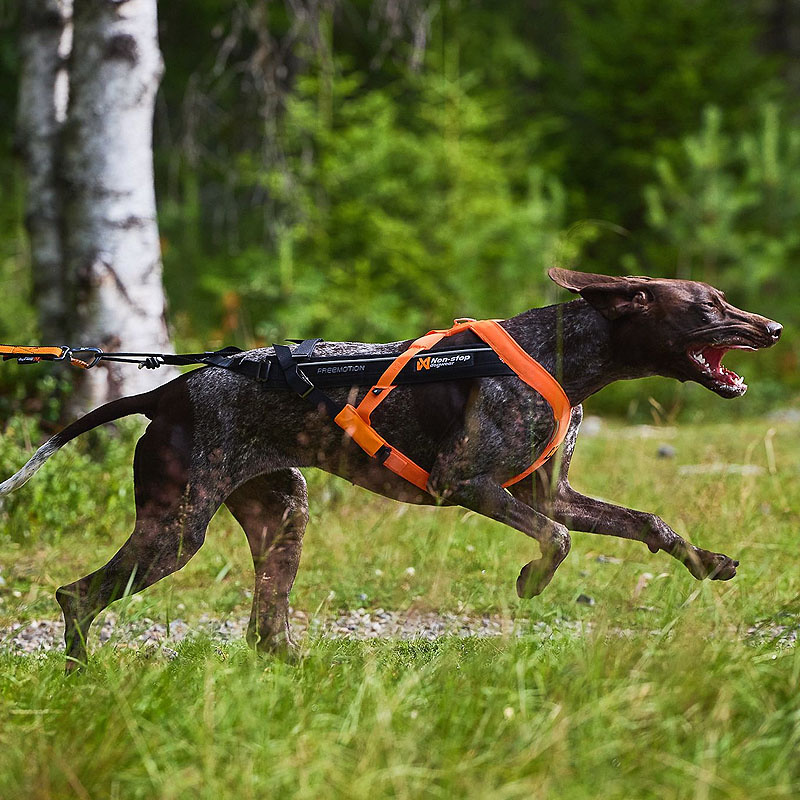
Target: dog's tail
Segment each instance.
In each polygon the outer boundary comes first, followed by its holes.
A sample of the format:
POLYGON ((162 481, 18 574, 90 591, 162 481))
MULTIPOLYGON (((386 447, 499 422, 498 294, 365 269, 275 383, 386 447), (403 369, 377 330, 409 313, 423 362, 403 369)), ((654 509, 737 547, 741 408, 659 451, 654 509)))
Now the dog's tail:
POLYGON ((141 413, 152 416, 160 390, 156 390, 115 400, 94 410, 72 423, 40 446, 34 454, 18 472, 0 484, 0 497, 8 494, 25 484, 42 465, 67 442, 100 425, 136 413, 141 413))

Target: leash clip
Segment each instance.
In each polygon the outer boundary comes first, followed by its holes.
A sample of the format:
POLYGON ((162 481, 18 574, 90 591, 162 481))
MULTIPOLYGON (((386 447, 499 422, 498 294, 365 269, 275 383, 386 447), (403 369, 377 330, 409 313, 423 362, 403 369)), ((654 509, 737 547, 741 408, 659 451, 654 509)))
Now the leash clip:
POLYGON ((61 357, 54 359, 60 361, 69 358, 71 364, 84 369, 90 369, 95 366, 101 359, 103 352, 100 348, 92 347, 80 347, 70 348, 64 347, 61 357), (91 354, 91 358, 87 361, 76 357, 74 353, 87 353, 91 354))

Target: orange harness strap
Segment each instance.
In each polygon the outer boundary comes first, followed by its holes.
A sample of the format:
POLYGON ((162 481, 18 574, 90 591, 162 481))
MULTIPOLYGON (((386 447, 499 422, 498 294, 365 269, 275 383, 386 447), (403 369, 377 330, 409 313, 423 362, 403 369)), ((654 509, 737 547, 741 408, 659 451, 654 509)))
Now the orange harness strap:
POLYGON ((534 359, 526 353, 510 335, 494 320, 457 319, 449 330, 433 330, 416 340, 391 364, 357 407, 347 404, 334 420, 371 457, 383 449, 388 452, 382 464, 422 490, 427 491, 428 473, 384 440, 370 424, 371 414, 395 387, 393 381, 413 356, 432 347, 442 339, 466 330, 471 330, 490 346, 504 363, 517 374, 519 378, 538 392, 551 405, 556 424, 552 437, 534 463, 522 472, 504 483, 504 488, 515 484, 539 468, 552 456, 564 439, 568 428, 572 409, 568 397, 558 382, 534 359))

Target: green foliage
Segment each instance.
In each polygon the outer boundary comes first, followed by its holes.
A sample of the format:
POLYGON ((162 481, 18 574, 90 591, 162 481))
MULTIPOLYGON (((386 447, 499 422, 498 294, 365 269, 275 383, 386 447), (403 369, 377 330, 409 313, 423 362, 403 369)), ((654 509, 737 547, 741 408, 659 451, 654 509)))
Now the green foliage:
MULTIPOLYGON (((4 539, 18 543, 49 545, 60 541, 63 534, 73 541, 88 536, 95 538, 115 534, 129 522, 133 497, 130 468, 133 433, 141 428, 136 422, 127 422, 115 431, 103 430, 91 434, 84 441, 69 445, 41 468, 23 493, 16 492, 0 500, 0 525, 4 539)), ((31 457, 36 444, 44 438, 34 422, 17 415, 6 427, 0 440, 0 474, 12 475, 31 457)))
MULTIPOLYGON (((296 335, 392 341, 446 325, 456 315, 501 317, 565 297, 546 282, 543 270, 554 263, 602 272, 684 275, 717 283, 736 303, 779 319, 787 328, 780 349, 756 361, 755 381, 764 393, 740 407, 761 411, 770 402, 791 402, 798 384, 797 320, 798 257, 798 139, 791 127, 798 99, 783 70, 794 38, 783 34, 779 4, 709 0, 540 1, 534 8, 514 2, 374 3, 364 0, 331 6, 201 0, 189 15, 180 3, 160 7, 160 39, 167 67, 156 120, 155 159, 169 314, 178 347, 192 350, 232 343, 245 346, 296 335)), ((16 170, 11 166, 11 113, 0 116, 0 175, 9 189, 0 197, 0 280, 7 292, 0 337, 36 336, 16 170)), ((668 416, 685 407, 709 414, 706 395, 665 382, 612 387, 595 404, 606 412, 649 414, 648 392, 668 416)), ((6 364, 0 376, 0 418, 21 409, 55 420, 66 382, 38 382, 42 370, 14 371, 6 364)), ((0 87, 16 79, 13 36, 0 49, 0 87)), ((17 15, 9 5, 0 25, 13 25, 17 15)), ((14 105, 11 90, 0 98, 0 110, 14 105)))
MULTIPOLYGON (((30 266, 28 262, 27 244, 22 225, 22 184, 19 171, 0 142, 0 182, 7 189, 0 194, 0 289, 2 293, 2 312, 0 316, 0 344, 37 344, 38 338, 36 314, 32 296, 30 266)), ((70 386, 60 366, 49 365, 45 371, 35 366, 18 366, 14 361, 0 362, 0 421, 20 411, 36 415, 46 422, 53 423, 57 421, 61 412, 61 403, 70 386)), ((2 47, 0 47, 0 63, 2 60, 2 47)))
MULTIPOLYGON (((552 23, 541 28, 536 40, 545 53, 543 109, 563 121, 549 144, 564 156, 559 174, 576 193, 578 213, 608 218, 638 234, 642 221, 641 186, 650 180, 655 157, 674 158, 681 138, 698 127, 704 107, 712 103, 725 110, 739 128, 754 125, 759 101, 779 91, 777 60, 757 47, 762 22, 748 3, 720 3, 715 0, 675 1, 651 0, 583 0, 567 3, 550 0, 544 4, 552 23)), ((604 251, 612 256, 614 247, 604 251)))
POLYGON ((782 120, 775 104, 762 108, 759 128, 734 135, 724 130, 722 113, 715 107, 707 108, 700 134, 686 137, 680 160, 659 159, 656 163, 658 182, 647 187, 648 218, 652 228, 665 239, 676 256, 678 274, 690 278, 704 278, 749 298, 757 297, 760 291, 780 283, 781 277, 789 273, 800 252, 800 133, 790 124, 782 120))
POLYGON ((318 78, 301 79, 288 101, 282 137, 286 160, 280 169, 264 171, 244 156, 240 162, 244 181, 263 182, 276 205, 279 224, 274 256, 248 248, 211 290, 235 289, 243 293, 258 336, 313 331, 332 338, 364 337, 403 338, 433 324, 447 323, 453 315, 510 315, 545 299, 545 267, 576 251, 559 233, 565 224, 565 192, 557 180, 534 165, 518 176, 508 170, 513 155, 507 147, 485 148, 494 119, 463 83, 421 78, 415 88, 420 114, 405 120, 390 88, 366 91, 361 76, 347 73, 333 84, 330 120, 318 113, 325 87, 318 78))

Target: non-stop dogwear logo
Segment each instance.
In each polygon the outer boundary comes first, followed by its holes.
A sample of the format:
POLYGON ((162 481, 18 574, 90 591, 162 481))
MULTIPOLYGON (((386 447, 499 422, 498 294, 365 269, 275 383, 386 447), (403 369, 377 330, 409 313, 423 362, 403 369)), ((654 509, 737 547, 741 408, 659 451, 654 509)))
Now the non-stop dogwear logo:
POLYGON ((452 355, 434 356, 418 357, 416 361, 416 371, 438 369, 472 362, 472 354, 454 354, 452 355))

